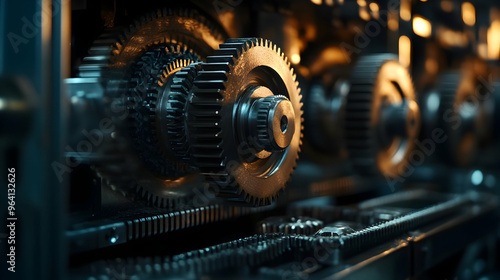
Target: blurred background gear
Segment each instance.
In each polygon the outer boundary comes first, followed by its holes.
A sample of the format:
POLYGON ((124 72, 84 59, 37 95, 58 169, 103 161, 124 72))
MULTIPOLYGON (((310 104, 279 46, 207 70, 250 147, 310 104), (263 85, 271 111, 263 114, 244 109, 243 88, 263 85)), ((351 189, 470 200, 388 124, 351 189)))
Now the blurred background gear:
POLYGON ((354 168, 360 172, 364 173, 377 170, 385 176, 394 177, 402 173, 408 162, 420 129, 420 113, 411 77, 405 68, 398 62, 397 58, 389 54, 380 54, 362 57, 357 61, 350 79, 351 86, 346 99, 345 129, 347 148, 350 156, 353 160, 354 168))

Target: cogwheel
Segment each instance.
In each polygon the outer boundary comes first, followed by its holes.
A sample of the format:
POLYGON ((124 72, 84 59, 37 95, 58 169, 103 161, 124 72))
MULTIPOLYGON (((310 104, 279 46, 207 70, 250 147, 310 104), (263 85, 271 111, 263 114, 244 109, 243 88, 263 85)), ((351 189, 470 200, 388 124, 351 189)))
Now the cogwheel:
POLYGON ((175 154, 168 151, 169 140, 156 119, 152 122, 154 109, 157 115, 164 114, 165 119, 176 114, 175 110, 158 106, 162 101, 158 94, 165 80, 172 81, 165 76, 189 64, 186 59, 197 61, 209 54, 225 39, 226 35, 222 28, 212 23, 205 17, 195 10, 163 8, 136 21, 127 28, 123 29, 117 28, 109 30, 95 41, 79 68, 81 78, 98 78, 106 91, 102 111, 114 121, 117 130, 107 136, 107 141, 96 150, 99 158, 118 158, 114 162, 105 164, 95 161, 95 170, 105 183, 117 189, 122 193, 137 194, 155 206, 175 207, 179 198, 183 199, 194 194, 193 189, 201 184, 199 176, 183 176, 191 171, 188 164, 175 160, 175 154), (165 57, 156 60, 156 65, 150 65, 141 59, 142 54, 154 61, 154 52, 159 46, 172 46, 179 49, 170 49, 170 55, 177 50, 192 50, 182 55, 191 57, 165 62, 165 57), (122 119, 123 112, 115 113, 114 105, 130 115, 122 119), (137 88, 138 92, 128 91, 129 87, 137 88), (129 79, 134 73, 140 75, 134 79, 129 79), (166 69, 158 70, 163 62, 166 69), (143 84, 136 83, 142 79, 143 84))
POLYGON ((354 166, 359 173, 372 174, 379 172, 384 176, 393 177, 397 176, 404 171, 420 128, 420 111, 415 99, 415 93, 411 77, 406 68, 400 65, 396 56, 390 54, 377 54, 360 58, 353 70, 350 81, 351 85, 346 101, 344 130, 348 152, 354 166))
POLYGON ((293 234, 308 235, 312 235, 316 232, 323 227, 323 222, 317 219, 306 217, 282 216, 277 217, 273 217, 267 218, 263 220, 259 223, 258 229, 260 233, 274 233, 293 234))
POLYGON ((490 87, 486 83, 487 69, 485 64, 478 60, 469 60, 464 63, 461 71, 452 71, 444 73, 440 79, 437 89, 441 96, 441 100, 439 110, 439 115, 446 133, 450 137, 444 149, 444 157, 450 163, 461 167, 465 167, 471 164, 479 148, 480 142, 488 137, 489 133, 489 128, 492 127, 492 121, 488 116, 487 102, 492 100, 486 91, 490 87))
POLYGON ((190 158, 188 151, 189 147, 187 137, 188 132, 186 128, 186 112, 187 100, 195 78, 201 65, 194 63, 189 66, 182 69, 177 72, 172 80, 172 82, 169 86, 169 92, 168 109, 168 116, 166 120, 166 124, 168 139, 169 137, 171 151, 177 159, 189 162, 190 158))
POLYGON ((163 8, 134 21, 128 28, 113 28, 98 38, 90 49, 88 56, 84 58, 82 64, 79 68, 80 77, 104 77, 115 78, 116 70, 111 73, 107 70, 114 70, 125 69, 133 63, 145 52, 161 45, 175 44, 193 50, 196 54, 203 58, 212 53, 214 49, 228 37, 222 28, 214 24, 205 17, 195 10, 187 9, 181 9, 163 8))
POLYGON ((171 129, 176 123, 171 120, 176 120, 184 114, 184 106, 175 106, 183 100, 177 100, 180 96, 164 90, 172 75, 182 68, 200 60, 192 51, 180 46, 171 45, 146 52, 132 68, 133 72, 130 78, 129 89, 126 95, 129 113, 128 115, 131 135, 134 146, 140 158, 150 171, 161 177, 170 178, 176 178, 186 175, 191 169, 186 163, 178 161, 171 151, 171 145, 178 139, 169 139, 163 131, 171 129))
POLYGON ((187 107, 189 139, 191 152, 194 163, 214 188, 218 190, 219 195, 235 202, 248 202, 255 205, 269 204, 284 187, 294 169, 300 149, 302 134, 302 107, 300 91, 293 70, 281 50, 268 40, 257 38, 245 38, 241 39, 229 39, 216 50, 213 56, 207 56, 207 63, 203 63, 195 79, 187 107))

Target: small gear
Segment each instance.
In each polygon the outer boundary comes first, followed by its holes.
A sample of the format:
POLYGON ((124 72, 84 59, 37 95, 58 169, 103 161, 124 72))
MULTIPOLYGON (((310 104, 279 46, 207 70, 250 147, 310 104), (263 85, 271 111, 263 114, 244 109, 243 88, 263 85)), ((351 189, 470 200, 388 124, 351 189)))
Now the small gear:
POLYGON ((259 233, 277 233, 290 234, 311 235, 313 234, 323 227, 323 222, 320 220, 312 218, 300 216, 296 217, 292 216, 281 216, 277 217, 273 217, 267 218, 263 220, 259 223, 258 229, 259 233))
POLYGON ((187 108, 189 137, 191 153, 194 163, 213 187, 217 189, 219 195, 235 202, 248 202, 255 205, 270 204, 284 187, 295 167, 301 143, 302 133, 302 109, 301 96, 293 71, 280 49, 267 40, 256 38, 245 38, 241 39, 230 39, 223 44, 202 64, 194 83, 187 108), (273 103, 268 109, 267 129, 260 126, 262 114, 259 110, 264 108, 266 102, 273 103), (260 131, 262 135, 256 135, 255 131, 260 131))
POLYGON ((368 174, 374 174, 379 172, 385 176, 394 177, 403 172, 412 150, 420 128, 420 115, 419 108, 415 100, 415 95, 412 80, 406 68, 402 66, 393 54, 376 54, 360 58, 353 70, 350 81, 351 85, 346 101, 344 129, 349 156, 352 160, 357 172, 368 174))

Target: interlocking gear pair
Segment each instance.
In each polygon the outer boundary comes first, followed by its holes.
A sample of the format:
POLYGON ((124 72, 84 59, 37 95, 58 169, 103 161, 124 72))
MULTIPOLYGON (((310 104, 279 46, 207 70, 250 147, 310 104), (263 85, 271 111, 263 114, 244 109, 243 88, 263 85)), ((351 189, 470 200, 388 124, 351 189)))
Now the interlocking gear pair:
POLYGON ((97 40, 80 68, 80 76, 103 78, 108 84, 114 83, 123 85, 109 92, 107 97, 118 101, 128 110, 123 128, 113 135, 114 141, 131 143, 125 148, 111 147, 112 153, 127 157, 123 162, 111 165, 96 165, 97 172, 111 184, 130 193, 129 189, 134 189, 155 205, 172 208, 189 200, 194 193, 186 189, 187 181, 192 181, 198 170, 219 196, 235 202, 247 202, 254 205, 270 204, 284 187, 295 167, 301 143, 302 106, 300 91, 289 63, 280 49, 267 40, 254 38, 228 40, 223 44, 223 32, 209 23, 204 17, 195 11, 165 9, 157 12, 137 23, 126 32, 112 32, 97 40), (210 57, 208 49, 219 47, 210 57), (130 170, 119 175, 115 170, 130 170))
POLYGON ((190 63, 195 59, 187 59, 186 55, 191 53, 179 48, 180 52, 165 51, 146 53, 139 63, 140 72, 149 78, 146 88, 140 83, 129 92, 128 98, 138 98, 130 95, 139 93, 139 102, 134 102, 132 123, 135 129, 132 133, 137 141, 136 145, 142 160, 156 175, 171 178, 188 175, 192 167, 196 167, 210 184, 217 189, 218 195, 234 201, 243 201, 258 205, 269 204, 286 184, 297 161, 301 139, 301 106, 299 89, 289 65, 281 52, 268 40, 253 38, 243 39, 229 39, 216 50, 213 55, 206 58, 207 62, 190 63), (178 66, 176 74, 171 74, 172 63, 178 66), (148 61, 148 66, 141 65, 144 60, 148 61), (154 65, 170 65, 159 68, 154 65), (188 67, 178 69, 189 63, 188 67))

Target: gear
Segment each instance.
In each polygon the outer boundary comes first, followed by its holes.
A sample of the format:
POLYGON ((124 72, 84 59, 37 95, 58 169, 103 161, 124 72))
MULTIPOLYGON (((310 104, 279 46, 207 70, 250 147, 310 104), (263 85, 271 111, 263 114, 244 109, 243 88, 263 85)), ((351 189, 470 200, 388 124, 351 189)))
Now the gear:
POLYGON ((351 87, 347 96, 344 129, 346 137, 347 150, 355 168, 358 172, 372 174, 379 172, 385 176, 392 177, 398 176, 404 169, 404 165, 407 163, 420 127, 420 117, 419 108, 415 100, 415 95, 412 80, 407 70, 400 64, 395 56, 390 54, 377 54, 360 58, 353 70, 351 77, 351 87))
POLYGON ((131 126, 131 133, 135 148, 138 152, 140 158, 152 172, 162 177, 177 178, 189 173, 190 167, 185 163, 176 160, 172 154, 169 143, 175 143, 178 139, 172 140, 163 138, 162 130, 168 130, 176 125, 176 120, 183 115, 184 108, 175 104, 183 102, 177 93, 164 92, 165 84, 169 82, 172 75, 182 68, 200 60, 192 51, 179 46, 170 45, 146 52, 133 67, 133 73, 131 77, 130 89, 126 97, 128 101, 129 118, 131 126), (166 125, 163 124, 166 119, 166 125))
POLYGON ((191 49, 198 55, 203 58, 210 54, 224 41, 227 36, 221 27, 215 25, 205 17, 195 10, 164 8, 141 18, 125 29, 117 28, 112 29, 98 38, 89 51, 89 56, 85 57, 79 69, 81 77, 106 77, 117 78, 112 74, 105 71, 110 69, 114 70, 125 69, 145 52, 158 46, 172 44, 191 49))
POLYGON ((190 160, 188 143, 187 138, 188 131, 186 130, 187 122, 185 115, 186 111, 187 101, 191 88, 192 90, 194 79, 196 78, 200 65, 198 64, 191 64, 191 65, 177 72, 169 88, 170 92, 169 109, 170 110, 166 125, 168 129, 167 133, 170 140, 170 147, 172 152, 178 159, 186 161, 190 160))
POLYGON ((188 273, 192 276, 198 278, 207 274, 220 272, 229 269, 247 267, 257 267, 271 261, 292 251, 291 237, 277 234, 267 234, 247 237, 201 249, 195 250, 172 256, 168 256, 160 258, 136 258, 116 259, 110 259, 106 261, 96 262, 86 265, 85 269, 100 279, 108 279, 108 274, 111 278, 117 275, 112 272, 121 271, 120 276, 134 279, 151 278, 152 274, 163 276, 184 278, 188 273))
POLYGON ((489 86, 486 81, 487 69, 485 65, 477 60, 469 60, 464 63, 461 71, 449 72, 445 73, 441 78, 437 89, 441 96, 439 111, 443 126, 449 139, 444 149, 445 153, 444 157, 452 164, 465 167, 471 164, 482 140, 488 137, 489 128, 493 126, 492 121, 489 117, 487 108, 488 98, 492 98, 486 91, 489 86))
POLYGON ((259 223, 258 229, 260 233, 277 233, 290 234, 311 235, 323 227, 323 221, 316 219, 307 217, 281 216, 273 217, 267 218, 260 222, 259 223))
POLYGON ((95 41, 79 68, 81 77, 98 78, 106 90, 106 97, 103 110, 113 119, 116 131, 107 136, 109 140, 96 151, 102 157, 120 157, 116 162, 104 164, 95 163, 96 172, 103 180, 104 184, 139 199, 145 199, 152 205, 173 209, 189 200, 195 193, 193 189, 201 185, 200 176, 188 175, 192 170, 189 164, 177 159, 175 148, 169 149, 173 142, 177 143, 178 138, 170 138, 163 130, 171 128, 160 123, 170 125, 183 108, 175 107, 175 101, 169 102, 165 100, 179 98, 178 94, 171 92, 165 98, 162 89, 167 84, 173 83, 169 76, 181 68, 199 60, 212 52, 226 37, 224 30, 213 24, 195 10, 164 8, 136 21, 127 29, 112 29, 95 41), (114 107, 124 107, 126 114, 114 112, 114 107), (165 102, 174 107, 164 107, 165 102), (160 46, 166 46, 168 49, 161 50, 160 46), (126 115, 125 122, 121 115, 126 115))
POLYGON ((203 63, 194 83, 187 108, 189 137, 191 152, 194 163, 201 171, 212 186, 218 190, 219 195, 237 202, 245 201, 257 205, 270 204, 284 187, 295 167, 301 143, 302 133, 302 104, 297 82, 289 64, 280 49, 267 40, 255 38, 229 39, 216 50, 213 56, 207 57, 207 63, 203 63))

